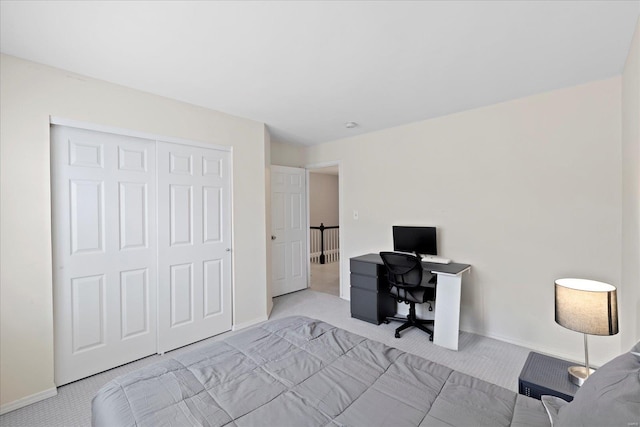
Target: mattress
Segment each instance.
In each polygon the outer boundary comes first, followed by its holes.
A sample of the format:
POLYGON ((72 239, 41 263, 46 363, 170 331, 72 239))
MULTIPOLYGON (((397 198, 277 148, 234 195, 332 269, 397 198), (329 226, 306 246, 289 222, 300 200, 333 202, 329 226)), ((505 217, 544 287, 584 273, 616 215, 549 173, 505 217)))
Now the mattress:
POLYGON ((97 394, 92 402, 92 425, 97 426, 415 426, 549 426, 549 420, 541 402, 459 372, 415 355, 404 352, 314 319, 298 316, 271 321, 195 350, 138 370, 110 381, 97 394))

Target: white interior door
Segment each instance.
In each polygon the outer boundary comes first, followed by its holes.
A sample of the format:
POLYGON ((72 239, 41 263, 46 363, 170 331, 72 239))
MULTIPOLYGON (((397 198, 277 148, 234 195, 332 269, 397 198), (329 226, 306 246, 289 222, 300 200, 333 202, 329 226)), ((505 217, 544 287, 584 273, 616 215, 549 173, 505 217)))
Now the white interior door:
POLYGON ((59 126, 52 126, 52 185, 54 298, 55 383, 59 386, 151 354, 156 352, 156 284, 155 141, 59 126))
POLYGON ((161 353, 230 330, 232 325, 231 302, 231 212, 230 189, 230 153, 225 151, 159 142, 158 147, 158 264, 159 268, 158 293, 158 327, 159 333, 158 350, 161 353))
POLYGON ((306 253, 307 247, 306 209, 305 192, 305 169, 280 166, 271 166, 271 195, 272 217, 272 251, 273 297, 307 288, 307 271, 306 253))

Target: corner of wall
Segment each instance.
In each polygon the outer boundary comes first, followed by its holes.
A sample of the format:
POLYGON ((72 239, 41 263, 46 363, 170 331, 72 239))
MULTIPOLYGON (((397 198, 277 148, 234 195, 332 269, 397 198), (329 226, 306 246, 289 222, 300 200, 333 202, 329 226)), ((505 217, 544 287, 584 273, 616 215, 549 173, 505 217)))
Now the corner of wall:
POLYGON ((265 207, 266 205, 265 214, 266 244, 266 314, 269 317, 273 308, 273 301, 272 297, 273 293, 272 288, 272 247, 270 238, 271 232, 271 157, 272 143, 270 133, 267 126, 265 124, 265 207))
POLYGON ((623 71, 622 80, 621 110, 622 190, 622 238, 621 281, 619 303, 620 324, 625 327, 620 329, 622 350, 626 351, 640 340, 640 267, 638 263, 640 256, 640 17, 637 22, 630 48, 623 71))

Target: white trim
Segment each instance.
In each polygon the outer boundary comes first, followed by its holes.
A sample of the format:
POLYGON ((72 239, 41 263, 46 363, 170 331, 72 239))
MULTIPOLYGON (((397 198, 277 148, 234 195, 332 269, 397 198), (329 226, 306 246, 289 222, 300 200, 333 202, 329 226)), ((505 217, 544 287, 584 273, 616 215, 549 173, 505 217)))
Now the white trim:
POLYGON ((234 154, 233 150, 230 150, 229 162, 230 186, 229 184, 230 198, 230 209, 231 235, 229 245, 231 260, 231 327, 230 331, 233 331, 233 326, 235 322, 236 308, 235 310, 236 298, 236 272, 235 241, 236 237, 235 228, 235 221, 236 215, 235 215, 234 192, 234 154))
POLYGON ((209 143, 190 140, 182 138, 164 136, 136 130, 127 129, 81 121, 76 120, 50 116, 50 124, 108 133, 124 136, 134 137, 183 145, 197 146, 203 148, 216 149, 224 151, 232 151, 232 147, 219 144, 209 143))
MULTIPOLYGON (((309 228, 307 226, 306 253, 305 260, 307 268, 307 288, 310 288, 311 284, 311 264, 310 260, 311 250, 310 245, 311 237, 311 233, 309 228)), ((306 213, 306 223, 310 224, 310 170, 305 168, 305 181, 306 213)))
MULTIPOLYGON (((474 328, 472 326, 463 328, 462 325, 460 331, 481 336, 485 338, 492 339, 521 347, 525 349, 563 359, 566 361, 584 365, 584 359, 576 359, 575 356, 570 354, 565 351, 560 351, 556 348, 538 344, 532 347, 532 343, 528 341, 493 333, 487 333, 486 331, 474 328)), ((590 367, 596 369, 602 366, 602 365, 594 364, 590 363, 590 367)), ((603 365, 611 359, 601 360, 603 365)))
MULTIPOLYGON (((531 341, 525 341, 515 338, 507 337, 499 334, 489 333, 470 329, 461 329, 461 331, 478 335, 487 338, 492 339, 521 347, 544 354, 555 357, 560 358, 573 363, 584 364, 584 360, 579 360, 565 352, 560 352, 556 349, 546 346, 537 345, 533 347, 531 341)), ((599 367, 598 365, 594 365, 590 363, 590 367, 595 368, 599 367)))
POLYGON ((323 162, 311 164, 305 166, 305 169, 317 169, 330 167, 334 166, 338 166, 340 172, 340 161, 326 161, 328 162, 323 162))
POLYGON ((234 324, 232 327, 232 331, 238 331, 259 324, 268 320, 268 317, 265 315, 247 322, 240 323, 238 324, 234 324))
POLYGON ((271 167, 275 167, 282 168, 288 171, 293 172, 303 170, 306 168, 298 167, 286 166, 274 164, 273 164, 269 166, 271 167))
POLYGON ((30 395, 14 401, 0 406, 0 415, 2 415, 12 411, 29 405, 46 399, 57 395, 57 389, 58 388, 55 387, 30 395))

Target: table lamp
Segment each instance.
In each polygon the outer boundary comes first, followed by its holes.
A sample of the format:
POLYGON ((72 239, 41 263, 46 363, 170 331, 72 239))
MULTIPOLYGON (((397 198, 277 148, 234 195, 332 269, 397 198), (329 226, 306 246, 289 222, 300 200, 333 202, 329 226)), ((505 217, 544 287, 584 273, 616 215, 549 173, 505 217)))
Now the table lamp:
POLYGON ((555 281, 555 321, 561 326, 584 334, 585 360, 585 366, 571 366, 568 370, 570 381, 580 387, 593 371, 589 366, 587 339, 587 334, 594 335, 614 335, 618 333, 617 295, 615 287, 609 284, 591 280, 571 278, 563 278, 555 281))

